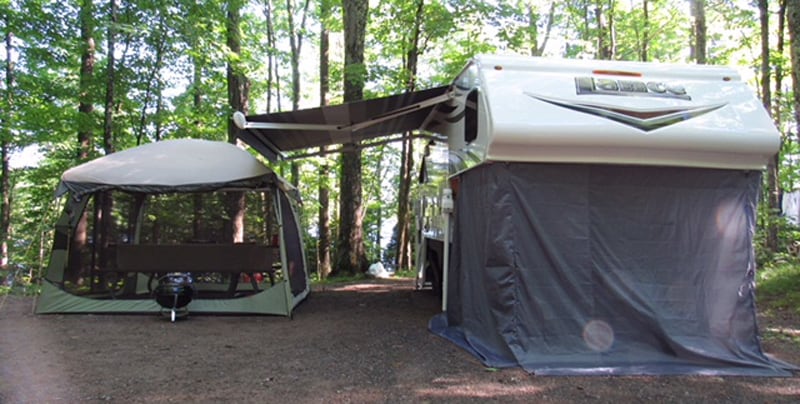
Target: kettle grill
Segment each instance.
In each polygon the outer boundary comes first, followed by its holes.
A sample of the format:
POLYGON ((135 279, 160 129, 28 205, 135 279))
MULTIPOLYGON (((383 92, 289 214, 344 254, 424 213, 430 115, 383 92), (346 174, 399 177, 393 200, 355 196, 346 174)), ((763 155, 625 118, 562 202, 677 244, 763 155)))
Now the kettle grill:
POLYGON ((158 279, 158 284, 153 292, 156 302, 162 307, 161 314, 165 315, 169 314, 172 323, 178 318, 184 317, 188 315, 188 310, 187 306, 191 301, 195 293, 195 289, 191 275, 188 273, 181 273, 178 272, 166 274, 158 279))

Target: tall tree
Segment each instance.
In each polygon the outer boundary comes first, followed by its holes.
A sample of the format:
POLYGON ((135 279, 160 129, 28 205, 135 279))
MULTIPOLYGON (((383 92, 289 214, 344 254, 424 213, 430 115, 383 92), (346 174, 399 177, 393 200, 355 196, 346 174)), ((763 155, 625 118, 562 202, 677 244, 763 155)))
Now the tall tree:
MULTIPOLYGON (((784 64, 780 61, 775 65, 774 74, 774 98, 778 101, 773 103, 773 117, 778 127, 781 127, 782 118, 783 81, 785 77, 784 64)), ((787 4, 787 0, 779 0, 777 39, 775 52, 781 60, 785 52, 786 15, 787 4)))
POLYGON ((542 56, 549 41, 552 30, 555 20, 556 1, 551 2, 545 26, 544 37, 540 43, 537 22, 539 15, 532 3, 528 3, 528 21, 529 43, 531 56, 542 56))
MULTIPOLYGON (((330 202, 328 178, 330 169, 327 163, 326 146, 321 146, 319 150, 323 160, 318 169, 318 198, 319 202, 318 221, 318 243, 317 248, 318 264, 317 269, 320 277, 325 280, 331 271, 330 228, 330 202)), ((328 105, 328 95, 330 88, 329 82, 330 76, 330 62, 329 51, 330 43, 328 23, 331 11, 331 6, 328 0, 321 0, 319 4, 320 28, 319 49, 320 53, 319 70, 320 79, 319 94, 321 107, 328 105)))
MULTIPOLYGON (((362 176, 361 151, 358 144, 352 143, 341 153, 340 191, 340 221, 336 265, 332 272, 332 276, 342 272, 354 274, 362 272, 367 266, 363 235, 363 225, 364 211, 362 197, 362 176)), ((365 34, 368 12, 368 0, 343 0, 343 11, 345 52, 344 81, 344 101, 349 102, 363 99, 363 90, 366 79, 366 69, 364 61, 364 50, 365 34)))
POLYGON ((599 0, 595 5, 594 13, 597 25, 597 58, 604 60, 610 60, 615 58, 616 52, 614 18, 615 0, 599 0))
POLYGON ((3 116, 0 120, 3 124, 0 130, 0 152, 2 159, 0 171, 0 190, 2 194, 2 201, 0 201, 0 269, 7 269, 9 258, 8 244, 11 224, 11 201, 10 159, 13 131, 11 127, 14 101, 13 96, 15 85, 14 81, 13 42, 13 35, 11 25, 11 14, 9 10, 4 19, 5 27, 5 53, 6 57, 5 64, 5 107, 2 111, 3 116))
POLYGON ((296 5, 294 5, 292 0, 286 0, 287 13, 288 19, 289 36, 290 50, 291 50, 290 59, 292 79, 292 109, 295 110, 299 109, 300 91, 300 71, 299 66, 305 28, 310 0, 305 0, 301 11, 300 22, 298 26, 295 22, 295 13, 296 5))
MULTIPOLYGON (((229 53, 227 67, 228 99, 230 108, 234 111, 240 111, 246 115, 249 108, 249 82, 244 74, 241 62, 241 30, 240 25, 243 0, 227 0, 226 40, 229 53)), ((228 192, 227 197, 227 205, 230 237, 232 242, 242 242, 244 238, 244 228, 245 196, 243 192, 228 192)), ((237 129, 230 118, 228 124, 228 143, 237 144, 236 133, 237 129)))
MULTIPOLYGON (((202 80, 202 75, 203 63, 199 51, 195 48, 199 47, 195 36, 189 36, 192 43, 192 83, 191 90, 193 111, 200 111, 203 103, 202 80)), ((204 226, 205 208, 203 195, 196 192, 193 196, 193 238, 196 240, 205 240, 206 236, 204 226)), ((195 125, 199 125, 199 120, 195 120, 195 125)))
POLYGON ((649 0, 643 0, 642 4, 643 20, 642 40, 641 40, 639 60, 645 62, 649 60, 649 54, 648 52, 650 37, 649 33, 650 29, 650 19, 649 0))
POLYGON ((93 0, 82 0, 79 17, 81 41, 81 64, 79 76, 79 87, 78 148, 77 157, 80 162, 88 159, 92 147, 93 137, 94 106, 92 92, 92 85, 94 80, 95 54, 96 48, 94 34, 93 0))
POLYGON ((786 14, 788 24, 787 25, 790 40, 791 70, 791 74, 793 85, 792 89, 793 96, 792 103, 794 111, 795 133, 798 138, 797 141, 800 142, 800 0, 786 0, 787 3, 786 14))
MULTIPOLYGON (((118 7, 117 0, 109 0, 109 21, 107 29, 106 70, 106 90, 104 107, 103 142, 103 148, 106 156, 115 152, 114 138, 114 115, 116 96, 116 47, 118 16, 118 7)), ((98 222, 100 226, 99 240, 96 241, 100 244, 100 265, 105 267, 107 258, 106 253, 112 231, 113 221, 112 212, 114 204, 111 192, 101 193, 101 206, 99 211, 100 215, 98 222)))
POLYGON ((705 9, 705 0, 690 0, 691 6, 691 13, 693 18, 692 31, 692 36, 691 57, 695 60, 697 64, 706 64, 707 48, 706 50, 707 36, 707 31, 705 9))
MULTIPOLYGON (((412 172, 414 163, 413 154, 413 143, 412 132, 407 132, 404 137, 402 144, 401 162, 399 184, 397 224, 398 234, 397 240, 396 265, 397 270, 411 269, 411 238, 410 191, 413 177, 412 172)), ((413 4, 413 18, 404 56, 405 63, 404 68, 407 79, 405 87, 409 91, 414 91, 416 87, 418 60, 421 52, 420 45, 425 7, 424 0, 416 0, 413 4)))
POLYGON ((116 30, 118 23, 118 7, 117 0, 109 0, 109 21, 107 29, 106 64, 106 88, 104 108, 103 143, 103 147, 105 154, 110 154, 114 152, 113 136, 114 126, 114 111, 116 84, 116 39, 117 35, 116 30))
MULTIPOLYGON (((770 36, 769 29, 769 12, 767 0, 758 0, 759 18, 760 24, 761 53, 760 76, 760 91, 763 105, 766 110, 772 112, 771 86, 770 50, 769 43, 770 36)), ((779 158, 777 154, 770 159, 767 169, 767 200, 770 216, 775 217, 780 213, 781 205, 779 178, 779 158)), ((775 252, 778 250, 778 228, 777 221, 770 219, 767 223, 767 231, 766 246, 770 251, 775 252)))
POLYGON ((272 78, 277 76, 275 52, 276 46, 275 29, 273 19, 273 8, 271 0, 264 0, 263 13, 265 19, 265 23, 267 46, 267 78, 266 101, 266 108, 265 112, 268 113, 272 111, 273 100, 272 102, 273 94, 272 88, 274 85, 279 92, 278 80, 272 78))
MULTIPOLYGON (((79 75, 78 138, 77 160, 81 163, 89 158, 93 142, 94 112, 94 104, 92 94, 92 87, 94 79, 95 55, 96 48, 94 36, 94 23, 93 10, 94 6, 92 0, 82 0, 79 13, 81 56, 81 63, 79 75)), ((87 243, 88 213, 84 211, 75 228, 70 249, 73 253, 69 255, 70 267, 83 269, 83 261, 81 252, 85 250, 87 243)), ((79 274, 78 270, 71 273, 79 274)))

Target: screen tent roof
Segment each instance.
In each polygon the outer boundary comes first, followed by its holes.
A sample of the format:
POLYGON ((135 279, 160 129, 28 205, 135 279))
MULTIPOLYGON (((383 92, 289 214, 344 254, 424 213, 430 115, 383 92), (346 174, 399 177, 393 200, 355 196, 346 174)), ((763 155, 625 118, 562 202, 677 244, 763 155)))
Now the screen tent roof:
POLYGON ((276 160, 282 157, 283 152, 337 144, 345 144, 364 141, 384 136, 425 128, 429 122, 437 106, 450 99, 449 85, 385 97, 347 103, 339 105, 268 114, 244 116, 237 113, 233 118, 240 130, 236 136, 271 160, 276 160))
POLYGON ((205 192, 223 189, 258 188, 275 185, 289 192, 293 187, 280 178, 248 152, 230 143, 193 139, 177 139, 151 143, 107 155, 72 168, 64 172, 55 195, 60 196, 68 192, 77 197, 102 190, 117 189, 132 192, 160 193, 169 192, 205 192))

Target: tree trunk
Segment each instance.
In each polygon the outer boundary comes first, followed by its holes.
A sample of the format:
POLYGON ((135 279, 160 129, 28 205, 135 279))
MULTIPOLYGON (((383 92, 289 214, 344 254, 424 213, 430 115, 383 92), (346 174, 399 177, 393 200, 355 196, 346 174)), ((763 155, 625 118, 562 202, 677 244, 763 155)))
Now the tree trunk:
MULTIPOLYGON (((367 264, 363 236, 362 173, 361 151, 357 144, 349 144, 341 154, 340 228, 339 232, 336 265, 331 275, 342 273, 356 274, 365 271, 367 264)), ((345 40, 344 93, 344 102, 361 100, 363 96, 363 89, 366 77, 366 69, 364 63, 364 47, 368 5, 368 0, 343 0, 345 40)))
POLYGON ((800 142, 800 0, 787 0, 787 8, 786 12, 789 37, 791 61, 791 74, 793 85, 793 98, 792 102, 794 111, 795 133, 798 138, 797 141, 800 142))
MULTIPOLYGON (((82 0, 79 16, 80 23, 81 55, 81 65, 79 74, 78 139, 77 161, 82 162, 87 161, 92 146, 93 130, 93 120, 94 108, 91 91, 91 84, 94 79, 95 51, 93 14, 93 0, 82 0)), ((77 223, 71 242, 69 258, 69 266, 72 270, 68 272, 73 274, 71 281, 77 282, 86 274, 82 257, 87 245, 88 212, 84 211, 77 223)))
POLYGON ((8 244, 10 232, 11 205, 12 201, 11 197, 10 162, 10 150, 12 142, 13 132, 11 128, 12 122, 11 118, 14 101, 13 93, 14 89, 14 65, 12 57, 13 45, 10 17, 6 15, 5 24, 7 30, 5 40, 6 67, 5 71, 6 109, 3 113, 2 122, 4 123, 0 133, 0 153, 2 157, 2 165, 0 169, 2 177, 0 184, 2 191, 2 201, 0 207, 0 269, 4 270, 8 268, 9 257, 8 244))
POLYGON ((793 97, 791 101, 793 106, 795 127, 794 130, 797 137, 796 141, 800 142, 800 0, 786 0, 786 15, 789 38, 791 61, 791 66, 790 73, 792 80, 792 91, 793 97))
POLYGON ((305 0, 301 22, 299 27, 295 27, 294 14, 295 11, 291 0, 286 0, 287 13, 289 28, 289 37, 291 54, 290 55, 290 60, 292 79, 292 110, 299 110, 300 88, 300 77, 299 64, 306 18, 309 5, 309 0, 305 0))
MULTIPOLYGON (((204 200, 202 194, 197 193, 193 195, 193 240, 206 240, 205 229, 205 223, 204 219, 205 215, 204 200)), ((197 57, 193 57, 193 94, 193 105, 195 113, 199 112, 202 105, 202 96, 200 87, 202 78, 201 74, 202 70, 200 59, 197 57)), ((198 119, 195 124, 200 124, 198 119)))
POLYGON ((92 143, 92 116, 94 112, 94 107, 91 92, 91 84, 94 79, 95 51, 93 16, 93 5, 92 0, 83 0, 80 11, 80 28, 82 49, 81 58, 81 65, 79 79, 79 107, 78 130, 78 149, 77 158, 81 163, 88 158, 92 143))
POLYGON ((265 113, 270 113, 272 110, 272 89, 275 84, 273 77, 273 70, 275 63, 275 59, 273 55, 275 47, 275 39, 272 14, 273 14, 271 0, 264 0, 264 6, 263 13, 265 17, 265 24, 267 39, 267 46, 268 50, 267 61, 267 70, 266 109, 265 113))
POLYGON ((549 40, 555 19, 555 8, 557 2, 553 1, 550 5, 544 38, 539 45, 538 40, 538 30, 537 25, 538 15, 533 12, 533 5, 529 5, 529 26, 531 49, 532 56, 542 56, 549 40))
MULTIPOLYGON (((783 81, 785 74, 782 63, 776 63, 774 74, 774 88, 773 97, 778 101, 773 103, 773 119, 776 123, 776 126, 780 128, 783 120, 781 107, 783 102, 783 81)), ((786 14, 787 0, 780 0, 779 3, 777 36, 776 53, 783 56, 785 50, 786 14)))
POLYGON ((113 137, 113 113, 114 107, 116 78, 115 63, 116 31, 118 7, 117 0, 109 0, 109 17, 110 21, 107 31, 107 49, 106 90, 104 108, 103 143, 103 148, 106 154, 110 154, 114 152, 113 137))
MULTIPOLYGON (((318 219, 318 269, 320 277, 323 279, 327 278, 331 271, 330 227, 330 200, 328 182, 329 167, 326 163, 319 166, 318 175, 319 208, 318 219)), ((319 151, 325 152, 326 147, 322 146, 319 151)))
MULTIPOLYGON (((201 125, 200 115, 199 114, 201 110, 203 101, 202 84, 202 77, 203 63, 201 58, 193 52, 192 61, 193 72, 192 75, 192 103, 194 111, 193 113, 195 118, 194 123, 197 128, 201 125)), ((197 193, 192 196, 193 201, 192 236, 194 240, 203 241, 209 241, 206 230, 204 198, 202 194, 197 193)), ((192 47, 198 48, 197 41, 193 39, 192 47)))
MULTIPOLYGON (((109 17, 110 23, 107 30, 107 55, 106 90, 104 108, 103 143, 103 148, 106 156, 115 152, 113 134, 115 94, 116 74, 115 58, 116 42, 116 30, 118 11, 117 0, 109 0, 109 17)), ((96 242, 99 248, 99 263, 100 267, 106 267, 108 258, 106 253, 113 229, 113 217, 112 213, 114 202, 111 192, 104 192, 102 196, 99 217, 99 236, 96 242)))
POLYGON ((640 61, 645 62, 649 60, 648 48, 649 44, 649 5, 648 0, 643 0, 642 7, 643 13, 643 17, 644 21, 642 22, 644 26, 643 28, 641 45, 640 52, 640 61))
MULTIPOLYGON (((248 109, 249 82, 242 72, 241 68, 237 65, 238 61, 231 59, 227 65, 227 76, 229 104, 232 110, 248 114, 248 109)), ((245 196, 243 192, 229 192, 226 197, 231 241, 235 243, 244 242, 244 226, 245 196)), ((242 6, 242 0, 229 0, 227 13, 226 38, 230 52, 237 55, 241 53, 240 13, 242 6)), ((236 134, 238 129, 229 118, 228 123, 228 143, 237 144, 236 134)))
MULTIPOLYGON (((778 172, 779 166, 778 156, 777 154, 770 159, 767 169, 767 200, 770 219, 767 223, 767 231, 766 246, 768 250, 774 253, 778 251, 778 228, 776 220, 771 220, 778 216, 781 208, 779 179, 778 172)), ((760 90, 763 107, 769 112, 772 112, 771 89, 770 85, 771 81, 770 67, 769 28, 769 13, 767 0, 758 0, 758 4, 760 20, 761 49, 760 84, 760 90)))
MULTIPOLYGON (((164 47, 168 45, 166 41, 159 41, 155 46, 155 63, 148 75, 146 82, 145 92, 139 119, 139 125, 136 136, 136 146, 141 144, 146 134, 148 124, 147 119, 148 115, 147 112, 150 106, 150 100, 152 92, 156 92, 158 101, 156 116, 157 125, 160 125, 159 112, 162 94, 162 90, 160 72, 163 62, 164 47)), ((159 18, 159 27, 155 35, 159 37, 165 35, 164 20, 159 18)), ((155 140, 160 141, 160 131, 158 127, 155 132, 155 140)), ((193 64, 197 57, 192 56, 193 64)))
POLYGON ((608 58, 610 60, 616 59, 617 42, 616 41, 617 37, 616 36, 615 5, 615 0, 608 0, 607 21, 607 27, 609 43, 608 58))
MULTIPOLYGON (((317 248, 318 262, 318 272, 321 279, 327 278, 331 271, 330 238, 330 216, 329 211, 330 201, 328 183, 329 168, 327 163, 326 146, 321 146, 320 151, 323 161, 318 170, 318 197, 319 201, 318 224, 318 244, 317 248)), ((320 94, 320 106, 328 106, 329 78, 329 31, 326 21, 330 14, 328 0, 321 0, 320 5, 320 94)))
POLYGON ((538 39, 538 28, 537 23, 538 17, 538 13, 535 6, 531 3, 526 5, 527 23, 528 23, 527 30, 528 41, 529 51, 531 56, 541 56, 541 53, 539 52, 538 39))
POLYGON ((597 58, 603 60, 609 60, 613 59, 615 53, 613 19, 613 0, 609 0, 608 3, 608 9, 604 10, 604 1, 598 1, 595 5, 595 17, 597 25, 597 58))
MULTIPOLYGON (((395 262, 397 271, 411 268, 412 264, 410 260, 412 239, 411 235, 410 192, 413 178, 412 174, 414 162, 413 153, 413 140, 410 133, 406 133, 402 147, 398 201, 397 226, 398 232, 395 262)), ((424 0, 418 0, 410 42, 406 54, 406 63, 405 68, 408 79, 406 86, 408 91, 415 91, 418 60, 420 53, 419 43, 424 12, 424 0)))
POLYGON ((706 57, 707 53, 706 46, 707 30, 705 12, 705 0, 691 0, 691 12, 693 19, 693 25, 692 29, 694 42, 691 47, 691 57, 695 60, 697 64, 706 64, 706 57))

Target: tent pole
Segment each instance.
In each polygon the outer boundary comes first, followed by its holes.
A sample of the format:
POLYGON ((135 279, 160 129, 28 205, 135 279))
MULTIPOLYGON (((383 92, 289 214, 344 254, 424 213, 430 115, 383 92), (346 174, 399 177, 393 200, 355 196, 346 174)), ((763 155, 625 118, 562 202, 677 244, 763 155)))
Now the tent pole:
POLYGON ((278 225, 279 233, 278 231, 280 249, 281 265, 284 281, 284 287, 286 310, 286 314, 292 320, 292 301, 291 278, 291 268, 288 268, 289 261, 286 250, 284 232, 283 211, 278 187, 276 187, 273 194, 274 205, 276 210, 276 218, 278 225))
POLYGON ((447 312, 448 288, 449 258, 450 240, 450 221, 454 206, 452 196, 452 191, 449 187, 442 190, 442 198, 441 202, 442 212, 444 216, 444 235, 443 256, 442 299, 442 311, 447 312))

